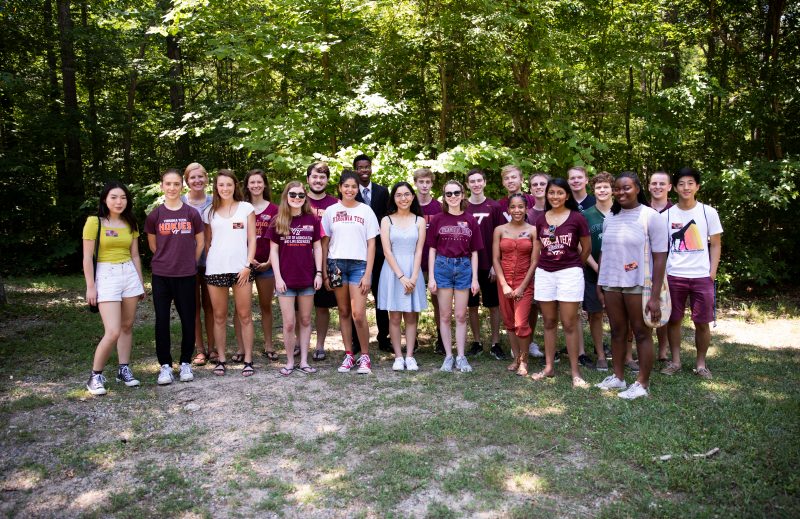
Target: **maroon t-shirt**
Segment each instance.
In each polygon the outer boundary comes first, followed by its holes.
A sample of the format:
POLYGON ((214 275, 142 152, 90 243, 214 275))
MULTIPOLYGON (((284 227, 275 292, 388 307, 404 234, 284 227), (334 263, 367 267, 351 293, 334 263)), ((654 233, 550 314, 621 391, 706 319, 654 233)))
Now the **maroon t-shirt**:
MULTIPOLYGON (((509 200, 508 196, 507 196, 497 201, 501 208, 503 217, 504 217, 506 223, 511 221, 511 217, 508 211, 509 200)), ((529 208, 534 206, 535 202, 535 198, 532 194, 526 193, 522 193, 526 199, 529 208)))
POLYGON ((196 250, 196 234, 204 232, 204 224, 199 212, 184 202, 182 207, 177 210, 171 210, 162 205, 153 210, 147 217, 145 223, 145 233, 156 236, 156 251, 152 259, 151 266, 152 273, 160 276, 171 277, 183 277, 192 276, 197 273, 196 250))
POLYGON ((267 231, 273 218, 278 214, 278 207, 275 203, 271 203, 260 213, 256 214, 256 251, 255 258, 259 263, 263 263, 269 260, 270 249, 269 240, 267 236, 267 231))
MULTIPOLYGON (((430 229, 430 222, 435 215, 442 213, 442 205, 438 200, 432 199, 430 203, 426 205, 422 205, 421 207, 426 224, 426 236, 430 229)), ((430 247, 428 244, 427 239, 423 247, 421 265, 421 272, 427 272, 429 251, 430 247)))
POLYGON ((529 224, 535 225, 540 216, 544 214, 547 211, 543 209, 537 209, 531 206, 526 213, 526 219, 529 224))
POLYGON ((313 252, 313 243, 321 239, 321 223, 313 214, 302 214, 292 218, 290 225, 290 232, 286 235, 278 235, 274 225, 268 229, 268 240, 279 244, 278 256, 281 276, 286 284, 287 288, 296 289, 303 289, 313 286, 316 269, 313 252))
MULTIPOLYGON (((322 216, 327 208, 335 204, 340 201, 338 199, 330 195, 326 194, 322 199, 316 200, 310 197, 306 197, 311 207, 312 212, 319 221, 321 222, 322 216)), ((321 229, 322 236, 324 236, 324 230, 321 229)))
POLYGON ((553 230, 554 239, 550 239, 551 233, 545 215, 541 215, 536 223, 537 237, 542 245, 541 255, 537 266, 548 272, 553 272, 573 267, 583 267, 578 249, 580 237, 590 236, 588 224, 584 216, 578 211, 571 211, 566 220, 553 230))
POLYGON ((489 270, 492 266, 492 247, 493 233, 495 228, 500 225, 506 223, 499 204, 491 199, 487 198, 479 204, 473 204, 468 202, 466 212, 473 215, 478 223, 483 241, 483 247, 478 253, 478 268, 482 270, 489 270))
POLYGON ((436 249, 437 255, 453 258, 464 257, 469 257, 473 251, 480 251, 483 247, 483 242, 479 225, 474 217, 466 212, 457 216, 442 212, 432 218, 426 240, 428 246, 436 249))

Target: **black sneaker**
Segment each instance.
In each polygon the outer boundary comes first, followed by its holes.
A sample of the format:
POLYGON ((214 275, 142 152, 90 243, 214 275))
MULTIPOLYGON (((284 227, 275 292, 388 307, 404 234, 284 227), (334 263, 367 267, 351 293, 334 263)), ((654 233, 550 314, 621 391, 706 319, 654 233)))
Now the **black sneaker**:
POLYGON ((446 354, 441 337, 438 337, 437 340, 434 352, 437 354, 444 355, 446 354))
POLYGON ((467 354, 471 356, 475 356, 479 355, 484 352, 483 351, 483 347, 481 343, 476 341, 471 343, 470 348, 467 354))
POLYGON ((495 359, 500 360, 505 360, 508 358, 498 343, 494 343, 490 349, 490 353, 495 359))
POLYGON ((603 347, 605 356, 607 359, 611 359, 612 357, 612 351, 610 347, 607 343, 603 343, 603 347))
POLYGON ((584 354, 580 355, 579 354, 578 360, 580 365, 585 368, 590 369, 594 369, 595 365, 594 363, 588 355, 584 354))

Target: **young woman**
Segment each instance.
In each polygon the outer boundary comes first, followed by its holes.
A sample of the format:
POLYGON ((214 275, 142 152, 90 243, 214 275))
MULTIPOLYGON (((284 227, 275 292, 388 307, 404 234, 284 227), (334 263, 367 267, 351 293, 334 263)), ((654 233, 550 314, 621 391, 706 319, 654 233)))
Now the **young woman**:
MULTIPOLYGON (((244 188, 244 200, 254 206, 256 225, 256 253, 254 266, 255 282, 258 293, 262 330, 264 337, 264 355, 271 361, 278 361, 278 356, 274 349, 272 337, 272 328, 273 320, 272 301, 275 289, 275 281, 274 274, 270 259, 270 240, 267 236, 267 232, 273 220, 278 213, 278 207, 269 201, 271 196, 268 180, 263 170, 259 169, 252 169, 246 175, 243 182, 244 188)), ((240 322, 235 315, 234 320, 238 349, 237 353, 230 358, 234 362, 242 362, 244 355, 240 322)))
MULTIPOLYGON (((208 360, 216 361, 216 355, 213 336, 213 312, 207 285, 205 281, 205 249, 197 263, 195 307, 195 346, 196 354, 193 361, 197 366, 205 365, 208 360), (203 327, 200 314, 204 315, 208 349, 204 346, 203 333, 203 327)), ((188 194, 181 196, 182 201, 197 211, 201 218, 204 212, 212 203, 212 195, 205 193, 208 185, 208 175, 204 167, 198 163, 191 163, 184 170, 184 180, 189 189, 188 194)))
POLYGON ((535 266, 533 255, 535 230, 533 226, 526 222, 527 200, 520 192, 509 196, 508 211, 512 221, 496 228, 493 235, 493 264, 497 279, 497 289, 500 301, 500 310, 507 329, 514 360, 507 369, 525 377, 528 373, 527 361, 529 352, 528 346, 532 331, 529 322, 533 293, 532 279, 535 266))
POLYGON ((398 182, 391 189, 387 212, 381 223, 381 237, 385 258, 380 279, 377 304, 379 308, 389 312, 390 326, 389 331, 395 355, 393 370, 398 371, 406 370, 417 371, 418 365, 413 355, 415 347, 417 325, 419 312, 427 308, 427 298, 424 283, 419 283, 423 248, 425 240, 426 224, 420 205, 410 184, 406 182, 398 182), (406 358, 403 358, 401 346, 401 320, 405 320, 406 334, 406 358))
POLYGON ((642 308, 645 262, 652 265, 652 291, 647 307, 654 320, 660 319, 659 297, 665 273, 668 245, 668 233, 665 219, 661 218, 657 211, 647 206, 642 187, 636 174, 632 172, 623 172, 615 181, 613 193, 615 198, 610 214, 603 223, 603 237, 598 280, 599 292, 609 318, 611 330, 614 375, 609 376, 596 386, 604 390, 620 389, 619 397, 627 399, 634 399, 648 395, 649 377, 653 363, 653 354, 652 332, 644 322, 642 308), (636 381, 628 389, 624 380, 625 343, 629 324, 635 336, 639 360, 639 372, 636 381), (645 240, 649 241, 650 257, 645 257, 645 240))
POLYGON ((534 293, 541 310, 544 326, 546 368, 531 377, 536 380, 555 376, 554 362, 559 314, 565 336, 571 371, 573 387, 588 387, 581 375, 578 359, 579 339, 578 310, 583 298, 584 286, 583 267, 591 251, 591 240, 587 222, 580 212, 566 180, 557 178, 549 180, 546 190, 546 212, 535 223, 536 236, 534 256, 537 265, 534 276, 534 293))
POLYGON ((429 257, 429 279, 428 288, 438 299, 440 318, 439 326, 445 348, 446 356, 440 370, 446 372, 452 372, 454 364, 452 353, 451 315, 455 303, 456 339, 457 356, 455 366, 462 372, 471 372, 472 368, 465 357, 465 350, 468 314, 468 298, 470 290, 474 296, 480 289, 477 276, 478 252, 483 246, 479 225, 473 216, 465 212, 467 202, 464 196, 463 186, 457 180, 449 180, 444 186, 445 204, 441 213, 432 218, 426 241, 430 248, 429 257))
POLYGON ((342 373, 349 372, 356 364, 352 349, 352 331, 351 318, 354 323, 362 353, 358 361, 357 374, 371 374, 371 361, 369 355, 369 331, 366 316, 366 299, 372 284, 372 269, 375 253, 375 238, 379 233, 379 226, 375 214, 369 206, 356 200, 359 191, 357 174, 347 170, 340 175, 339 186, 341 201, 327 208, 322 218, 323 236, 323 279, 327 290, 333 290, 336 296, 341 334, 345 349, 345 357, 338 371, 342 373))
POLYGON ((284 343, 287 353, 287 364, 280 371, 281 375, 288 376, 295 370, 293 353, 298 339, 295 335, 295 303, 297 303, 299 318, 300 371, 308 374, 317 372, 316 368, 311 367, 308 363, 308 352, 311 333, 311 317, 315 291, 322 287, 322 255, 320 222, 312 213, 303 184, 293 180, 286 185, 282 194, 278 213, 268 231, 271 251, 271 262, 275 275, 275 286, 277 290, 283 322, 284 343))
POLYGON ((106 395, 105 380, 102 372, 116 344, 119 365, 115 379, 129 387, 139 386, 140 382, 134 377, 129 365, 132 346, 132 329, 137 303, 145 297, 141 265, 137 240, 139 233, 137 224, 132 211, 133 201, 126 186, 116 181, 107 182, 101 192, 97 216, 88 217, 83 230, 83 267, 86 283, 86 299, 89 304, 98 306, 104 327, 104 334, 95 351, 92 372, 86 386, 91 395, 106 395), (95 272, 93 257, 98 236, 97 267, 95 272))
POLYGON ((155 330, 156 352, 161 369, 157 381, 158 385, 168 385, 174 381, 170 340, 170 308, 173 301, 181 322, 182 333, 179 378, 183 383, 194 379, 191 367, 195 336, 195 287, 198 261, 204 249, 204 225, 198 212, 181 201, 180 195, 183 184, 183 178, 177 169, 167 169, 161 176, 161 187, 166 201, 154 209, 147 217, 145 224, 149 247, 153 254, 151 265, 152 275, 152 293, 155 312, 155 330))
POLYGON ((231 170, 223 169, 218 171, 214 184, 212 205, 204 212, 206 253, 206 279, 209 289, 214 317, 214 335, 218 358, 214 371, 215 375, 226 375, 226 332, 229 288, 233 288, 235 311, 241 325, 244 350, 243 376, 253 376, 252 352, 254 336, 251 309, 252 287, 254 272, 256 241, 255 212, 252 205, 243 201, 237 178, 231 170))

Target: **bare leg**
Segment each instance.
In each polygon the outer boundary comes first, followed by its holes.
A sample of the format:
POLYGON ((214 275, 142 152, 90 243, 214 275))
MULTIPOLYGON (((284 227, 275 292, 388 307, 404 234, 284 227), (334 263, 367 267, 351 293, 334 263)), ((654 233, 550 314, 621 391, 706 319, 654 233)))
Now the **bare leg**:
POLYGON ((658 360, 667 359, 668 341, 668 337, 667 324, 656 329, 657 338, 658 346, 658 360))
POLYGON ((694 323, 695 327, 695 340, 697 351, 697 359, 696 363, 697 369, 706 368, 706 357, 710 344, 711 336, 709 323, 694 323))
POLYGON ((315 311, 316 345, 316 351, 323 351, 324 349, 325 339, 329 328, 330 314, 330 310, 327 308, 316 308, 315 311))
POLYGON ((653 364, 653 357, 652 330, 645 325, 642 312, 642 294, 624 294, 623 296, 628 316, 636 341, 639 365, 639 371, 637 380, 643 388, 649 388, 649 379, 653 364))
POLYGON ((308 354, 310 345, 311 327, 311 314, 313 307, 313 295, 298 296, 298 310, 299 316, 298 320, 300 329, 299 340, 301 350, 300 361, 300 365, 304 367, 308 365, 308 354))
POLYGON ((395 356, 395 358, 402 358, 401 339, 401 321, 404 313, 397 311, 389 311, 389 327, 390 337, 395 356))
POLYGON ((417 330, 418 312, 404 312, 403 317, 405 324, 406 350, 406 357, 413 357, 415 346, 417 330))
POLYGON ((669 321, 667 325, 668 338, 671 352, 671 362, 676 366, 680 367, 681 365, 680 351, 682 335, 681 326, 683 321, 679 320, 677 322, 669 321))
POLYGON ((349 285, 350 304, 352 309, 352 318, 357 332, 362 354, 369 355, 369 326, 366 315, 366 304, 367 296, 362 294, 358 285, 349 285))
POLYGON ((554 367, 554 360, 556 348, 558 317, 558 302, 554 301, 540 302, 539 306, 542 317, 544 333, 545 361, 545 367, 542 373, 547 376, 552 376, 555 374, 554 367))
POLYGON ((213 335, 219 362, 225 362, 226 358, 226 332, 228 304, 229 288, 210 285, 208 288, 213 310, 213 324, 214 326, 213 335))
POLYGON ((479 311, 480 310, 479 306, 474 307, 468 307, 469 319, 469 325, 472 336, 474 342, 481 342, 480 334, 479 311))
POLYGON ((352 330, 351 319, 352 313, 350 303, 349 285, 345 285, 334 289, 337 302, 340 330, 345 351, 352 353, 352 330))
POLYGON ((611 330, 611 339, 613 370, 617 379, 624 381, 625 355, 626 342, 628 331, 628 322, 627 309, 624 301, 623 296, 620 292, 608 291, 604 291, 605 307, 609 319, 611 330))
POLYGON ((98 372, 103 370, 120 336, 122 313, 122 302, 101 302, 98 305, 104 328, 104 334, 97 346, 95 351, 93 363, 93 370, 98 372))
POLYGON ((293 353, 296 342, 295 329, 295 311, 294 309, 295 297, 289 297, 279 296, 278 299, 282 317, 283 339, 284 344, 287 354, 287 361, 285 367, 288 369, 294 369, 294 357, 293 353))
POLYGON ((252 318, 252 283, 248 283, 243 286, 234 285, 233 292, 235 303, 235 311, 241 326, 241 331, 244 353, 244 362, 248 363, 252 363, 252 358, 254 338, 254 330, 252 318))
POLYGON ((598 362, 602 361, 606 361, 603 345, 603 311, 599 312, 591 312, 588 314, 590 331, 596 352, 598 362))
POLYGON ((490 308, 489 309, 491 332, 491 345, 496 344, 500 342, 500 311, 499 306, 490 308))
POLYGON ((258 297, 261 314, 261 323, 264 340, 264 352, 274 351, 273 339, 272 334, 273 318, 272 301, 274 294, 275 281, 274 278, 269 278, 260 277, 255 280, 258 293, 258 297))
POLYGON ((569 358, 572 377, 582 378, 580 368, 578 361, 579 351, 579 337, 582 336, 582 331, 579 325, 578 309, 580 304, 575 302, 559 302, 560 310, 560 315, 564 331, 569 358))
POLYGON ((452 336, 451 321, 454 290, 448 289, 438 288, 436 297, 439 305, 439 329, 446 354, 448 357, 452 356, 452 336))
POLYGON ((454 290, 455 308, 456 336, 456 347, 458 356, 464 356, 466 343, 468 314, 467 309, 467 305, 469 293, 468 290, 454 290))

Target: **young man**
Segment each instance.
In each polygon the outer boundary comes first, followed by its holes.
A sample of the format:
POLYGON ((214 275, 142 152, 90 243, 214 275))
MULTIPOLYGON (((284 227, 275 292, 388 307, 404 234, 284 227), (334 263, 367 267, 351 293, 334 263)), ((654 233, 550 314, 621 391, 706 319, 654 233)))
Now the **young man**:
POLYGON ((574 166, 567 171, 569 185, 573 196, 581 212, 596 204, 596 200, 594 196, 588 194, 586 187, 588 183, 588 174, 586 168, 579 166, 574 166))
POLYGON ((485 173, 480 169, 474 168, 467 173, 467 185, 471 193, 467 205, 466 212, 473 215, 479 224, 484 244, 483 249, 478 251, 478 281, 480 285, 480 291, 474 295, 470 294, 468 300, 469 318, 473 339, 469 352, 470 355, 478 355, 484 350, 480 338, 479 305, 482 301, 483 306, 489 309, 491 334, 491 344, 490 353, 497 359, 505 356, 499 344, 499 333, 500 323, 499 300, 494 270, 492 266, 492 241, 494 229, 505 222, 500 205, 492 199, 487 198, 484 194, 486 183, 485 173))
POLYGON ((680 349, 681 339, 681 325, 688 296, 691 306, 691 317, 695 327, 695 345, 697 354, 695 374, 705 379, 712 379, 712 374, 706 365, 706 356, 711 340, 709 323, 714 320, 715 280, 721 252, 721 235, 723 231, 717 211, 710 206, 697 202, 696 195, 700 188, 700 172, 688 167, 682 169, 672 177, 679 202, 665 212, 670 241, 667 269, 667 274, 672 304, 671 316, 667 326, 672 359, 660 373, 672 375, 681 371, 680 349))
POLYGON ((592 243, 592 250, 584 270, 585 289, 584 293, 583 308, 588 314, 590 331, 597 355, 595 367, 598 371, 608 371, 608 365, 603 346, 603 307, 597 293, 597 283, 599 266, 597 262, 600 257, 602 243, 603 223, 612 206, 612 187, 614 183, 614 177, 606 172, 601 172, 591 179, 591 183, 596 197, 596 204, 588 209, 583 213, 589 225, 592 243))
MULTIPOLYGON (((413 176, 418 198, 426 223, 426 231, 433 216, 442 212, 442 206, 440 202, 432 197, 431 192, 435 177, 434 173, 429 168, 421 168, 413 171, 413 176)), ((438 297, 431 297, 431 301, 434 315, 434 321, 437 327, 437 340, 435 348, 436 353, 444 355, 445 351, 440 333, 438 327, 439 320, 438 297)), ((423 248, 421 267, 426 287, 428 282, 428 262, 429 248, 426 243, 423 248)))
MULTIPOLYGON (((537 219, 546 212, 546 187, 551 177, 547 174, 543 172, 534 172, 529 179, 530 194, 534 197, 534 205, 528 209, 526 217, 529 224, 535 225, 537 219)), ((531 306, 531 312, 529 318, 529 324, 532 330, 531 335, 532 341, 529 346, 529 355, 534 358, 542 358, 544 355, 539 346, 533 339, 534 334, 538 317, 538 305, 534 299, 531 306)))
MULTIPOLYGON (((668 195, 672 188, 672 184, 669 174, 663 171, 657 171, 651 175, 648 186, 649 191, 651 195, 650 204, 651 207, 661 213, 672 207, 672 203, 669 199, 668 195)), ((658 345, 658 360, 661 362, 667 362, 668 337, 667 326, 665 325, 656 329, 658 345)))
MULTIPOLYGON (((325 209, 337 203, 338 199, 326 193, 326 189, 329 181, 329 168, 327 163, 321 162, 312 163, 307 169, 308 201, 314 214, 320 221, 325 209)), ((315 318, 315 327, 317 334, 316 348, 312 358, 316 360, 324 360, 326 356, 324 345, 325 339, 328 331, 330 315, 330 308, 336 308, 337 305, 335 295, 332 291, 325 290, 324 286, 314 294, 315 318)))
MULTIPOLYGON (((501 170, 501 175, 502 183, 507 192, 507 196, 498 201, 506 222, 511 222, 511 217, 508 211, 508 198, 510 195, 522 192, 522 188, 524 180, 522 172, 520 168, 514 165, 506 165, 501 170)), ((535 202, 533 195, 523 193, 528 202, 529 207, 533 206, 535 202)))
MULTIPOLYGON (((371 207, 379 223, 386 214, 389 192, 387 188, 378 184, 371 182, 372 168, 372 159, 363 153, 354 158, 353 165, 354 170, 359 179, 359 192, 355 199, 371 207)), ((389 324, 388 311, 376 309, 376 320, 378 331, 377 339, 379 350, 389 352, 393 352, 389 335, 389 324)), ((377 302, 378 286, 380 274, 384 261, 383 249, 380 240, 376 240, 375 257, 373 266, 371 292, 377 302)), ((353 327, 353 347, 356 351, 361 349, 353 327)))

